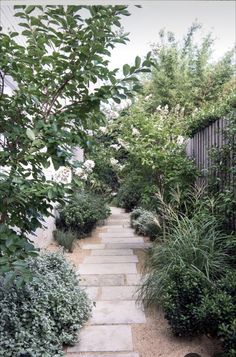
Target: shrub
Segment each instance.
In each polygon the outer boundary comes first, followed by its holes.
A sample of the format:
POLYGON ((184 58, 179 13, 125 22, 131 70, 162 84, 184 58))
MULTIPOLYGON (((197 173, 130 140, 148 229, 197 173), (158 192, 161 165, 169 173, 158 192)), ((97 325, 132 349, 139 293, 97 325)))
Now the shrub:
POLYGON ((132 212, 131 217, 131 225, 135 230, 136 233, 146 236, 150 237, 152 241, 156 238, 160 230, 160 224, 157 216, 155 213, 145 210, 141 208, 138 208, 132 212))
POLYGON ((174 334, 178 336, 194 336, 204 332, 204 322, 195 312, 201 305, 206 294, 206 290, 210 289, 210 284, 204 276, 195 270, 192 270, 185 267, 178 267, 172 266, 168 274, 168 277, 165 283, 163 298, 163 308, 165 313, 165 317, 168 321, 174 334))
POLYGON ((79 286, 78 280, 74 271, 61 254, 51 253, 32 258, 27 259, 28 268, 34 277, 30 282, 20 287, 13 285, 6 287, 4 277, 0 278, 0 314, 1 318, 0 331, 0 355, 6 357, 19 356, 24 353, 32 357, 59 357, 64 356, 62 345, 75 343, 77 339, 77 332, 90 315, 91 311, 91 304, 86 294, 79 286))
POLYGON ((118 206, 123 208, 127 211, 129 212, 139 205, 140 197, 141 199, 141 194, 143 189, 143 185, 140 179, 131 176, 129 180, 128 178, 121 186, 118 191, 117 196, 117 200, 118 206))
POLYGON ((227 356, 232 357, 236 355, 236 275, 235 271, 229 271, 226 275, 217 282, 214 290, 206 294, 199 309, 197 309, 197 314, 199 318, 203 321, 206 333, 219 337, 222 342, 225 352, 227 356))
POLYGON ((86 235, 91 232, 91 231, 98 222, 107 218, 110 212, 103 198, 91 194, 87 192, 81 192, 75 194, 71 199, 69 203, 59 209, 59 218, 57 218, 56 223, 57 228, 61 229, 66 231, 71 230, 77 233, 81 237, 86 235))
POLYGON ((74 241, 75 241, 77 237, 75 233, 74 232, 70 230, 66 231, 60 230, 58 230, 54 232, 54 237, 58 244, 62 246, 67 250, 70 252, 73 252, 74 241))

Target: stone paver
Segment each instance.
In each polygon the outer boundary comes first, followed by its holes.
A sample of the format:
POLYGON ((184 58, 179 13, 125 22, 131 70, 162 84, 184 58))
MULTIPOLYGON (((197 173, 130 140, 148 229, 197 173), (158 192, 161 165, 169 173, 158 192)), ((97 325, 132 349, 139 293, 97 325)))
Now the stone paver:
POLYGON ((128 274, 137 273, 136 266, 136 264, 134 263, 119 264, 119 263, 114 264, 110 263, 102 264, 83 264, 85 263, 79 265, 79 273, 88 275, 95 274, 128 274))
POLYGON ((69 353, 69 357, 139 357, 139 354, 135 352, 127 353, 117 353, 115 352, 111 354, 109 353, 103 352, 103 354, 99 353, 85 353, 87 354, 81 353, 77 354, 72 352, 73 353, 69 353))
POLYGON ((98 296, 98 289, 99 289, 98 287, 90 286, 91 287, 86 287, 85 290, 86 291, 88 296, 92 301, 96 301, 98 296))
POLYGON ((87 326, 83 328, 80 332, 79 339, 80 339, 79 343, 72 347, 68 348, 67 352, 91 352, 93 351, 98 352, 102 352, 109 351, 107 352, 129 351, 133 350, 132 338, 131 327, 126 325, 117 326, 110 325, 105 326, 87 326))
POLYGON ((81 282, 80 284, 83 286, 117 286, 124 285, 125 283, 125 275, 123 274, 117 274, 113 275, 109 274, 110 275, 82 275, 80 276, 81 282))
POLYGON ((106 324, 124 324, 141 323, 145 323, 146 321, 145 315, 143 311, 141 311, 134 301, 97 301, 96 306, 93 310, 93 313, 90 322, 93 324, 105 325, 106 324))
POLYGON ((108 301, 115 300, 134 300, 136 297, 136 286, 109 286, 105 287, 102 287, 101 291, 100 300, 110 300, 108 301))
POLYGON ((113 225, 115 226, 120 225, 124 227, 130 227, 130 225, 129 220, 123 220, 125 219, 121 220, 123 219, 119 220, 118 219, 116 220, 111 220, 107 221, 107 224, 112 226, 113 225))
POLYGON ((123 255, 127 256, 130 255, 134 255, 132 249, 119 249, 119 253, 116 249, 111 250, 107 249, 105 250, 92 250, 91 252, 91 256, 105 256, 103 255, 114 256, 112 255, 117 256, 115 255, 119 254, 119 256, 123 255))
POLYGON ((105 249, 145 249, 149 247, 150 245, 147 243, 142 242, 140 243, 108 243, 105 245, 105 249))
POLYGON ((126 281, 127 285, 138 285, 140 284, 141 276, 142 275, 136 274, 126 274, 126 281))
POLYGON ((103 232, 99 233, 99 237, 103 238, 107 238, 111 239, 116 238, 122 238, 120 237, 127 238, 136 237, 136 235, 132 232, 128 232, 130 231, 126 232, 121 230, 120 232, 103 232))
MULTIPOLYGON (((93 264, 98 263, 123 263, 127 262, 130 263, 134 263, 138 262, 138 260, 137 256, 133 255, 125 256, 120 255, 122 256, 116 255, 118 256, 88 256, 84 258, 84 263, 89 263, 93 264)), ((118 252, 117 253, 118 255, 118 252)))
POLYGON ((101 250, 105 248, 105 244, 83 244, 82 247, 82 249, 87 249, 91 250, 92 249, 101 250))
POLYGON ((101 238, 101 242, 104 243, 121 243, 128 244, 139 243, 143 244, 144 243, 143 238, 139 237, 128 238, 118 237, 111 238, 103 237, 105 238, 101 238))

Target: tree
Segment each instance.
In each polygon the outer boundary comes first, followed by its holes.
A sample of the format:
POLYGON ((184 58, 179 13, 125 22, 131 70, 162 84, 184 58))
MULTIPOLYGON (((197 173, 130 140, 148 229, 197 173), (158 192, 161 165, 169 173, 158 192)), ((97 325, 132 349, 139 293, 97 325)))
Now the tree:
MULTIPOLYGON (((71 148, 76 145, 86 146, 86 129, 92 129, 105 119, 100 110, 100 104, 112 99, 118 102, 132 95, 133 91, 139 89, 137 74, 143 71, 148 71, 149 59, 142 67, 138 59, 133 67, 124 64, 124 76, 121 80, 116 77, 118 69, 110 70, 108 67, 111 51, 117 43, 127 44, 128 39, 127 34, 120 30, 120 17, 130 15, 126 6, 15 6, 16 11, 15 16, 20 18, 21 33, 26 43, 25 47, 18 44, 16 39, 19 34, 15 32, 7 34, 0 32, 1 57, 0 62, 0 164, 1 168, 0 185, 1 200, 0 205, 0 223, 8 227, 17 227, 17 233, 11 232, 15 236, 15 240, 3 239, 0 254, 0 261, 6 269, 6 254, 5 245, 13 246, 8 254, 14 256, 15 242, 25 238, 26 234, 33 231, 42 224, 42 215, 49 215, 52 203, 64 200, 65 192, 70 192, 70 186, 46 180, 43 169, 49 166, 51 160, 56 170, 62 165, 70 166, 71 148), (5 93, 5 80, 6 76, 11 76, 17 86, 11 96, 5 93), (130 83, 136 84, 130 89, 130 83)), ((7 230, 3 229, 5 239, 7 230)))
POLYGON ((177 104, 185 108, 185 113, 190 114, 196 107, 199 108, 211 102, 213 103, 221 97, 234 74, 234 68, 232 64, 233 51, 228 52, 219 60, 214 63, 211 58, 214 42, 210 33, 203 39, 200 44, 196 44, 194 38, 195 34, 201 26, 195 22, 191 27, 182 41, 177 41, 173 33, 161 30, 159 34, 160 38, 159 42, 153 45, 153 51, 155 64, 155 68, 152 72, 151 80, 149 84, 149 92, 153 94, 153 98, 150 108, 151 112, 159 105, 163 106, 168 105, 170 109, 175 107, 177 104))

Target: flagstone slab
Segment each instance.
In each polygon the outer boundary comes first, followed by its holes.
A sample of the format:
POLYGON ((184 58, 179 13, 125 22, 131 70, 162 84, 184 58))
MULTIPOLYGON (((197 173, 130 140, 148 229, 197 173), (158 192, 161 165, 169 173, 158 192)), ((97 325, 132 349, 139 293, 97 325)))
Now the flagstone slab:
POLYGON ((90 286, 88 287, 86 287, 85 290, 88 296, 92 301, 96 301, 98 296, 98 289, 99 289, 98 287, 90 286))
POLYGON ((113 238, 101 238, 101 242, 104 243, 126 243, 124 244, 133 243, 144 243, 143 238, 139 237, 127 238, 129 237, 125 238, 121 237, 119 238, 115 237, 113 238))
POLYGON ((128 274, 137 273, 136 267, 136 263, 130 263, 120 264, 118 263, 114 264, 110 263, 102 264, 89 264, 83 263, 79 265, 79 273, 82 274, 86 275, 97 274, 128 274))
POLYGON ((81 281, 80 285, 83 286, 115 286, 124 285, 125 283, 125 275, 121 274, 117 274, 113 275, 80 275, 81 281))
POLYGON ((99 233, 99 237, 104 238, 112 238, 110 239, 124 237, 125 239, 125 237, 129 238, 132 237, 137 237, 137 235, 136 235, 131 231, 125 232, 125 230, 122 230, 118 232, 101 232, 99 233))
POLYGON ((144 242, 140 243, 135 243, 136 242, 132 243, 106 243, 105 249, 145 249, 149 247, 150 246, 149 244, 144 242))
POLYGON ((117 325, 115 326, 111 325, 106 326, 87 326, 81 329, 79 336, 80 342, 74 346, 67 349, 67 352, 93 352, 91 351, 100 352, 106 352, 131 351, 133 350, 132 337, 131 326, 121 325, 123 326, 117 325))
POLYGON ((90 243, 92 244, 84 244, 82 245, 82 249, 87 249, 91 250, 92 249, 101 250, 105 248, 105 244, 94 244, 90 243))
POLYGON ((130 233, 134 233, 134 230, 131 228, 125 228, 122 226, 118 226, 112 225, 114 226, 105 226, 101 227, 104 229, 100 232, 109 233, 113 232, 116 233, 123 232, 125 234, 130 233))
POLYGON ((137 357, 141 356, 139 354, 135 352, 127 353, 117 353, 115 352, 111 354, 109 353, 107 354, 106 352, 102 354, 98 352, 98 353, 95 352, 91 354, 92 353, 75 353, 71 352, 73 353, 67 353, 67 356, 70 357, 137 357))
POLYGON ((141 277, 141 275, 139 274, 127 274, 126 277, 126 281, 127 285, 140 285, 141 277))
POLYGON ((94 264, 101 263, 127 263, 125 262, 132 263, 137 263, 138 261, 138 259, 136 255, 122 256, 123 255, 119 256, 117 252, 116 250, 116 252, 117 256, 89 256, 85 257, 83 262, 86 263, 94 264))
POLYGON ((100 296, 100 300, 135 300, 136 298, 136 291, 137 287, 135 286, 111 286, 107 287, 102 287, 101 295, 100 296))
POLYGON ((118 253, 116 249, 111 250, 108 249, 104 250, 92 250, 91 252, 91 256, 110 256, 117 255, 122 256, 120 255, 130 256, 134 255, 132 249, 119 249, 119 251, 118 253))
POLYGON ((135 301, 121 301, 115 300, 117 301, 97 301, 91 318, 90 323, 95 325, 116 324, 124 324, 145 323, 146 321, 144 312, 138 308, 135 301))
POLYGON ((123 226, 127 224, 129 228, 130 221, 126 219, 118 220, 117 218, 116 220, 110 219, 112 220, 108 220, 106 223, 106 225, 111 225, 109 226, 116 225, 114 226, 121 225, 123 226))
POLYGON ((133 229, 128 227, 126 228, 122 227, 124 226, 120 224, 121 225, 107 225, 107 224, 101 227, 105 229, 103 230, 105 233, 105 230, 110 231, 114 231, 116 232, 122 230, 129 231, 133 231, 133 229))

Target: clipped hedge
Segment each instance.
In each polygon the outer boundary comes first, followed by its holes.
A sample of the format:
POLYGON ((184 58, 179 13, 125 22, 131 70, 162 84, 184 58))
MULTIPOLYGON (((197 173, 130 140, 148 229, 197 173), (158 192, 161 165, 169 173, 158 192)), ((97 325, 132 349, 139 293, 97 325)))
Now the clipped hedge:
POLYGON ((55 253, 50 253, 33 258, 28 258, 27 263, 29 271, 33 274, 33 279, 29 282, 19 287, 15 285, 6 286, 6 278, 0 277, 0 356, 9 357, 19 357, 24 354, 30 357, 60 357, 64 356, 62 348, 63 344, 74 344, 77 339, 77 333, 84 323, 90 316, 92 305, 85 292, 80 288, 79 283, 74 270, 61 254, 55 253))

